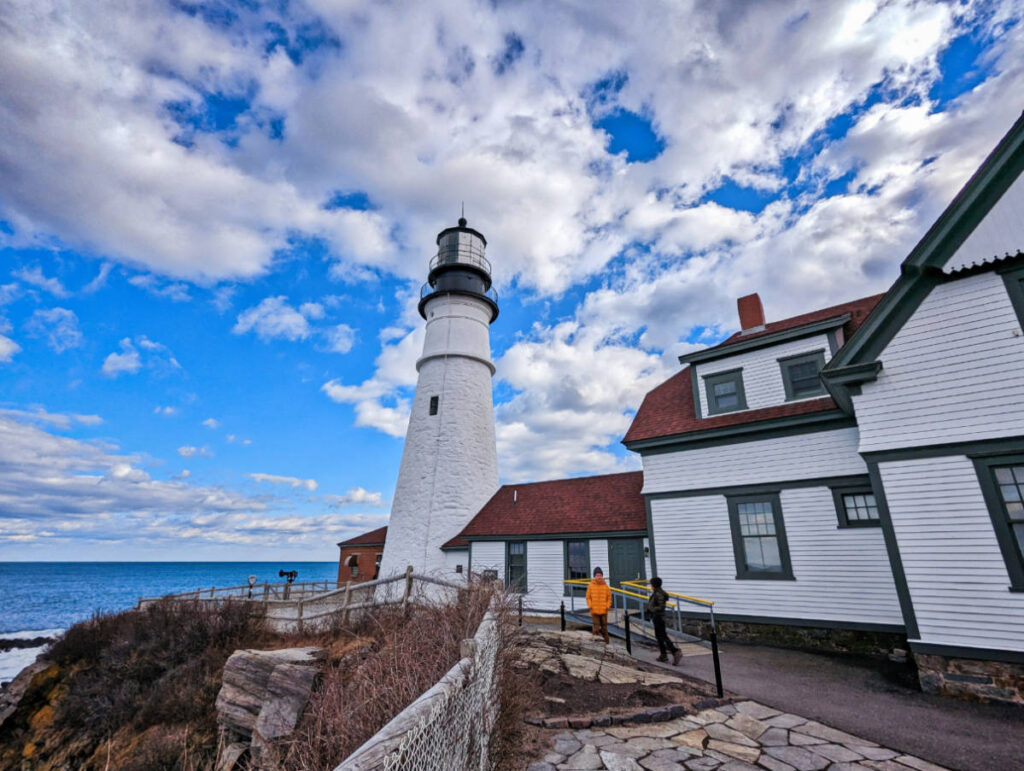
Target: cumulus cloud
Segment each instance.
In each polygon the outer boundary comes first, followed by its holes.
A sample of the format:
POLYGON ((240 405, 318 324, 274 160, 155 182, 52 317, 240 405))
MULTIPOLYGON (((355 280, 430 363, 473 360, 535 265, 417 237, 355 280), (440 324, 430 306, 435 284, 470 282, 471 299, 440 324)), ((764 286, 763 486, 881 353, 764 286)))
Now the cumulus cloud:
POLYGON ((26 325, 26 329, 32 334, 46 337, 48 345, 57 353, 62 353, 67 350, 81 346, 83 337, 78 325, 78 316, 72 311, 66 308, 56 307, 49 309, 40 309, 35 311, 26 325))
POLYGON ((192 298, 185 283, 178 282, 166 282, 151 274, 141 274, 129 278, 128 282, 154 296, 168 299, 174 302, 189 302, 192 298))
POLYGON ((189 484, 187 469, 167 481, 154 479, 139 457, 121 453, 111 444, 85 442, 51 433, 11 411, 0 413, 0 508, 4 513, 0 546, 49 547, 88 544, 160 548, 221 546, 322 548, 324 542, 335 541, 384 524, 385 516, 366 514, 299 516, 291 512, 274 510, 265 497, 254 497, 221 487, 189 484))
POLYGON ((0 333, 0 363, 7 363, 11 362, 14 356, 22 350, 21 346, 17 344, 14 340, 0 333))
MULTIPOLYGON (((882 290, 894 276, 897 264, 1017 115, 1020 106, 1005 95, 1024 92, 1024 26, 1014 0, 983 5, 918 2, 651 3, 642 14, 623 14, 616 4, 553 4, 540 13, 530 4, 422 3, 396 11, 395 5, 363 3, 259 4, 237 9, 238 24, 213 25, 173 4, 143 0, 113 14, 82 3, 54 13, 23 4, 7 13, 0 80, 11 85, 0 104, 0 121, 8 128, 0 152, 10 182, 0 194, 0 213, 15 231, 2 238, 13 245, 59 240, 155 275, 159 290, 187 278, 203 285, 264 274, 306 242, 323 245, 334 278, 359 282, 383 273, 422 281, 424 249, 466 198, 470 220, 489 237, 498 287, 512 286, 528 300, 580 296, 559 317, 523 330, 501 360, 498 384, 512 392, 497 409, 503 466, 531 474, 530 446, 556 446, 583 471, 619 466, 614 434, 640 399, 634 386, 613 406, 574 376, 589 354, 609 365, 632 366, 644 384, 672 369, 672 355, 735 328, 734 297, 758 290, 775 318, 882 290), (939 103, 933 93, 949 41, 967 33, 986 43, 981 82, 951 102, 939 103), (598 122, 623 112, 646 116, 662 150, 644 162, 632 164, 598 122), (285 30, 285 38, 314 27, 331 43, 291 57, 278 40, 252 30, 285 30), (533 396, 572 421, 589 422, 574 445, 558 423, 544 424, 525 407, 533 396), (209 96, 237 97, 243 108, 223 126, 203 126, 209 96), (723 203, 722 186, 740 187, 769 203, 750 207, 723 203), (547 360, 537 349, 550 345, 565 355, 547 360)), ((382 339, 374 372, 359 379, 327 375, 324 395, 353 409, 356 424, 403 436, 422 337, 406 317, 390 321, 399 334, 382 339)), ((269 297, 238 315, 235 330, 268 340, 322 338, 337 351, 353 343, 323 323, 330 301, 289 306, 285 297, 269 297)), ((37 268, 18 279, 49 292, 67 291, 37 268)), ((0 337, 0 360, 11 360, 18 344, 0 337)), ((213 292, 222 312, 231 301, 213 292)))
POLYGON ((26 267, 15 271, 12 275, 31 285, 43 290, 59 298, 67 298, 70 294, 58 278, 45 276, 40 266, 35 266, 31 268, 26 267))
POLYGON ((220 421, 217 420, 211 417, 206 419, 202 421, 202 425, 206 427, 212 429, 217 429, 220 425, 220 421))
POLYGON ((235 334, 244 334, 253 330, 265 343, 275 338, 293 341, 302 340, 310 335, 311 329, 306 317, 287 303, 287 298, 282 296, 264 298, 257 306, 248 309, 239 314, 235 325, 231 331, 235 334))
POLYGON ((174 416, 179 412, 178 408, 168 405, 159 405, 154 408, 154 414, 165 416, 174 416))
POLYGON ((178 447, 177 452, 182 458, 203 457, 212 457, 213 453, 206 447, 198 447, 189 445, 178 447))
POLYGON ((99 415, 91 414, 63 413, 52 413, 39 406, 29 409, 0 409, 0 415, 25 423, 37 423, 65 430, 72 428, 75 424, 87 426, 96 426, 103 423, 103 419, 99 415))
POLYGON ((293 488, 297 488, 301 487, 311 492, 317 490, 318 484, 315 479, 301 479, 296 477, 284 476, 261 473, 253 473, 246 475, 257 483, 265 483, 283 485, 287 485, 293 488))
POLYGON ((381 492, 374 492, 368 491, 361 487, 350 488, 344 495, 326 495, 322 496, 322 500, 326 502, 332 508, 339 508, 357 504, 375 507, 380 507, 384 505, 383 496, 381 492))
POLYGON ((108 377, 115 378, 122 374, 134 374, 145 368, 161 374, 181 369, 181 366, 168 347, 158 342, 150 340, 147 336, 143 335, 135 338, 123 338, 119 344, 121 351, 112 353, 107 356, 101 368, 101 372, 108 377))
POLYGON ((125 338, 120 341, 121 353, 113 352, 107 356, 100 371, 108 377, 115 378, 121 374, 133 374, 139 371, 142 365, 141 358, 138 351, 133 344, 131 338, 125 338))
POLYGON ((347 324, 341 323, 326 329, 324 333, 327 340, 327 349, 333 352, 343 354, 348 353, 353 347, 355 340, 355 330, 347 324))

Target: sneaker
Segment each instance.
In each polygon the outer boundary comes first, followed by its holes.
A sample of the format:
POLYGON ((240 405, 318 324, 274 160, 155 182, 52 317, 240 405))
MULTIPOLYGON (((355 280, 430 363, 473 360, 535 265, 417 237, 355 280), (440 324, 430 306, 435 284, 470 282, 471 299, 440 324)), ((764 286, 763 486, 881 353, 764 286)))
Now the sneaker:
POLYGON ((668 660, 667 655, 665 654, 661 654, 656 660, 659 662, 667 662, 668 660))
POLYGON ((673 652, 673 662, 672 662, 674 666, 678 666, 680 661, 682 657, 681 651, 677 649, 677 650, 673 652))

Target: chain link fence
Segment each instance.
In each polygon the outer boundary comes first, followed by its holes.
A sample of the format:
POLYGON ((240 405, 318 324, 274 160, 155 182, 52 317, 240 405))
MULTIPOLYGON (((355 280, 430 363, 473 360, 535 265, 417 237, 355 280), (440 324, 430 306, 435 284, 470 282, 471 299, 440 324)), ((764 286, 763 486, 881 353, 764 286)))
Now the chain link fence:
POLYGON ((473 638, 463 642, 463 658, 436 684, 405 709, 339 766, 334 771, 484 771, 491 768, 490 742, 498 714, 497 671, 500 630, 495 616, 488 611, 473 638))

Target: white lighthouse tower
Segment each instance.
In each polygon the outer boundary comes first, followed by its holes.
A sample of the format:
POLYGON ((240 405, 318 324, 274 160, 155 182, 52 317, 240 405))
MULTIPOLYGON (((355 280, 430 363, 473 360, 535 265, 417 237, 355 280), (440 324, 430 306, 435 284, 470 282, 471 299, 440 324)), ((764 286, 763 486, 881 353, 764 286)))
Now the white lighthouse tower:
POLYGON ((427 323, 423 351, 417 363, 418 377, 379 575, 386 577, 405 570, 410 564, 417 573, 435 573, 446 569, 445 555, 440 546, 459 533, 498 488, 497 464, 491 378, 496 370, 490 358, 489 326, 498 316, 497 296, 492 288, 490 264, 484 255, 487 240, 461 217, 457 227, 446 228, 437 237, 438 252, 430 262, 427 284, 423 286, 418 310, 427 323))

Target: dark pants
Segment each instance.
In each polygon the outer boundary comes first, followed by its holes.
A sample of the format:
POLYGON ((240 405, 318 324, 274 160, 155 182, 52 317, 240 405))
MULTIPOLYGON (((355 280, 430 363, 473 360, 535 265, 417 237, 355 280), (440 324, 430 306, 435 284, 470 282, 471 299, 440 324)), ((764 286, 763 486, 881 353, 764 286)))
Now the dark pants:
POLYGON ((678 649, 671 639, 667 636, 664 614, 655 612, 652 616, 652 621, 660 652, 663 656, 669 653, 675 653, 678 649))

